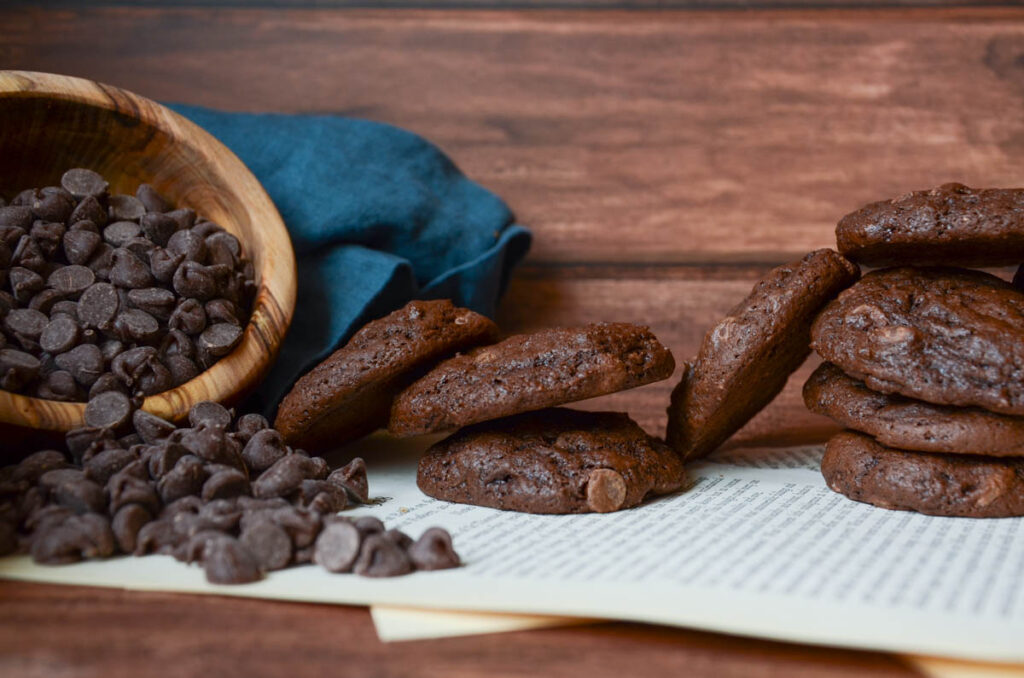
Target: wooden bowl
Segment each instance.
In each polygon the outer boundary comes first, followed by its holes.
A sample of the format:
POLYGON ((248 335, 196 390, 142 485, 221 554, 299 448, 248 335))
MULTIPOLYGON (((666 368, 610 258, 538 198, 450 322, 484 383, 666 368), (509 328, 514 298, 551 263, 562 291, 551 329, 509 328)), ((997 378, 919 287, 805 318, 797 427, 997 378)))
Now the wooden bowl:
MULTIPOLYGON (((134 193, 140 182, 150 183, 178 207, 189 207, 239 237, 245 254, 253 261, 258 287, 252 315, 238 347, 196 378, 176 388, 144 399, 143 409, 169 419, 180 421, 196 401, 211 400, 233 405, 256 386, 273 363, 294 312, 297 282, 294 255, 287 231, 273 203, 254 176, 232 152, 198 126, 153 101, 119 89, 83 79, 34 72, 0 71, 0 190, 9 195, 25 188, 57 185, 64 170, 81 166, 100 172, 110 183, 111 192, 134 193)), ((52 438, 83 423, 84 404, 37 399, 0 390, 0 434, 6 436, 1 448, 31 439, 52 438)))

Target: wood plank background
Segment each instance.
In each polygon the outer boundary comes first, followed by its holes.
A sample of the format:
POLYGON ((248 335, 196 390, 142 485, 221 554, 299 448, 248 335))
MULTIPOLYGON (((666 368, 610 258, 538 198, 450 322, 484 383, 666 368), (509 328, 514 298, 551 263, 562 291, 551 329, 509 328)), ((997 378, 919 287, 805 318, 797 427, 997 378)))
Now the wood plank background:
MULTIPOLYGON (((1024 182, 1024 27, 1021 11, 1002 8, 828 11, 694 12, 538 12, 363 11, 103 7, 7 11, 0 46, 0 65, 66 73, 116 84, 154 98, 238 110, 337 113, 386 121, 423 134, 443 147, 469 175, 502 195, 537 236, 529 262, 514 279, 500 319, 508 331, 602 319, 647 322, 682 361, 693 355, 702 335, 769 268, 834 242, 834 222, 864 202, 952 180, 979 185, 1016 185, 1024 182)), ((823 430, 828 424, 803 410, 798 384, 806 369, 740 439, 786 430, 823 430)), ((646 427, 660 431, 670 382, 596 402, 593 407, 626 406, 646 427)))
MULTIPOLYGON (((338 113, 389 122, 415 131, 438 143, 470 176, 502 195, 537 236, 532 254, 514 277, 498 318, 507 331, 601 320, 647 322, 682 362, 693 354, 702 336, 768 269, 834 242, 834 223, 864 202, 954 180, 977 185, 1007 186, 1024 184, 1024 10, 1015 7, 897 8, 829 0, 766 2, 681 0, 682 11, 511 10, 499 0, 455 2, 490 7, 487 11, 386 11, 317 9, 287 0, 247 2, 237 9, 230 0, 141 7, 62 5, 0 9, 0 67, 60 72, 100 80, 155 98, 237 110, 338 113)), ((383 651, 371 639, 363 612, 293 605, 89 591, 72 598, 61 589, 0 583, 0 674, 30 675, 22 669, 52 666, 56 675, 116 675, 141 642, 162 661, 175 653, 213 660, 220 648, 213 638, 192 638, 181 629, 206 620, 211 634, 231 635, 238 620, 252 620, 240 637, 226 642, 235 657, 249 643, 270 643, 271 653, 302 650, 313 675, 345 662, 341 647, 382 676, 401 675, 414 662, 422 675, 523 675, 528 669, 514 658, 543 658, 558 676, 593 667, 595 675, 629 674, 639 662, 653 675, 855 675, 869 668, 898 675, 907 669, 879 655, 833 653, 625 625, 602 631, 564 630, 491 639, 448 641, 383 651), (88 627, 108 623, 118 630, 107 656, 90 655, 88 627), (77 673, 67 668, 88 655, 96 668, 77 673), (45 637, 65 638, 66 646, 47 655, 45 637), (350 634, 331 647, 331 624, 350 634), (54 621, 44 609, 56 605, 63 615, 54 621), (158 610, 162 619, 147 618, 142 609, 158 610), (416 663, 419 652, 437 664, 416 663)), ((804 410, 798 392, 814 361, 794 376, 784 393, 737 436, 737 441, 772 442, 824 436, 832 425, 804 410)), ((590 402, 586 407, 626 409, 653 432, 661 433, 672 380, 590 402)))

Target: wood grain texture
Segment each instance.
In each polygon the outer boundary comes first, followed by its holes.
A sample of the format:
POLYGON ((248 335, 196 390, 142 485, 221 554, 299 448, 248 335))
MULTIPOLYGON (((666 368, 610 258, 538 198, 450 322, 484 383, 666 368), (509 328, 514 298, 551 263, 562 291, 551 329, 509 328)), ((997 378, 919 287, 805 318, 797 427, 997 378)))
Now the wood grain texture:
POLYGON ((956 179, 973 186, 1024 184, 1024 15, 1020 9, 839 11, 831 12, 486 12, 146 9, 112 8, 56 11, 18 10, 5 13, 0 64, 91 76, 161 100, 183 101, 231 109, 337 112, 400 124, 437 141, 471 175, 503 196, 538 236, 532 256, 535 261, 782 261, 832 242, 835 221, 864 202, 956 179))
POLYGON ((4 613, 0 618, 0 675, 22 678, 80 677, 131 678, 142 675, 205 676, 259 678, 265 676, 411 678, 523 677, 566 678, 645 675, 705 678, 823 676, 850 678, 867 675, 891 678, 920 675, 895 659, 876 654, 808 647, 681 630, 622 623, 475 637, 383 645, 376 639, 366 609, 213 597, 133 592, 0 582, 4 613))
MULTIPOLYGON (((148 182, 178 206, 189 207, 236 235, 254 264, 258 286, 251 317, 238 347, 196 378, 176 388, 146 398, 142 408, 174 421, 184 418, 193 404, 204 399, 233 403, 258 384, 272 364, 295 310, 296 272, 288 234, 272 202, 241 161, 205 131, 154 102, 115 88, 84 80, 29 72, 0 71, 0 186, 15 190, 57 184, 66 169, 83 166, 99 171, 111 184, 111 191, 133 193, 140 183, 148 182)), ((82 425, 85 405, 32 398, 0 390, 0 422, 9 436, 38 436, 40 431, 62 432, 82 425)), ((5 437, 9 449, 13 438, 5 437)))

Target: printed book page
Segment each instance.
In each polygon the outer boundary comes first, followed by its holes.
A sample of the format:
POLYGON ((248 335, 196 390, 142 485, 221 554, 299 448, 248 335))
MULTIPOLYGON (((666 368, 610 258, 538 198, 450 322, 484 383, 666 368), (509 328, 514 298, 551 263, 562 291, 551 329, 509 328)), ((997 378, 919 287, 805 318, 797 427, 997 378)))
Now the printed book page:
POLYGON ((362 453, 369 461, 371 494, 382 501, 346 513, 375 515, 414 536, 436 524, 451 530, 464 567, 382 580, 331 574, 313 565, 275 572, 259 583, 237 586, 208 585, 200 568, 181 564, 166 556, 127 557, 55 567, 36 566, 26 557, 0 559, 0 576, 25 580, 309 601, 644 621, 791 641, 1002 662, 1024 662, 1024 519, 978 520, 934 517, 884 510, 853 502, 827 489, 818 469, 823 446, 733 450, 692 467, 689 490, 614 514, 539 516, 440 502, 423 495, 415 485, 416 451, 378 439, 362 453))

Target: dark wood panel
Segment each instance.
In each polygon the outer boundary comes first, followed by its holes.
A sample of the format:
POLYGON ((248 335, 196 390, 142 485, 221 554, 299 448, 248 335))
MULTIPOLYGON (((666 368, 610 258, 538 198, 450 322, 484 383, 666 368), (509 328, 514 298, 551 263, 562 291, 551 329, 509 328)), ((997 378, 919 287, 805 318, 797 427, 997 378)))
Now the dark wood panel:
MULTIPOLYGON (((273 8, 382 8, 453 9, 635 9, 650 10, 673 9, 717 9, 728 10, 754 8, 837 8, 1011 6, 1016 3, 1011 0, 725 0, 47 0, 48 7, 115 6, 174 7, 191 6, 207 8, 238 7, 273 8)), ((13 4, 32 5, 28 0, 13 0, 13 4)))
POLYGON ((311 10, 72 8, 48 12, 27 9, 4 12, 0 59, 4 66, 64 72, 103 80, 163 100, 184 101, 230 109, 336 112, 393 122, 424 134, 448 150, 467 172, 505 197, 537 234, 535 261, 780 261, 833 242, 832 226, 841 215, 867 201, 955 179, 982 186, 1024 183, 1024 9, 743 12, 395 12, 311 10))
POLYGON ((179 677, 259 677, 446 678, 543 676, 549 678, 634 676, 716 678, 756 676, 787 678, 796 675, 852 678, 868 674, 887 678, 920 675, 894 658, 878 654, 808 647, 634 624, 616 624, 384 645, 376 639, 366 609, 251 600, 37 585, 0 581, 3 614, 0 618, 0 676, 15 678, 51 678, 62 676, 113 678, 164 675, 179 677))

